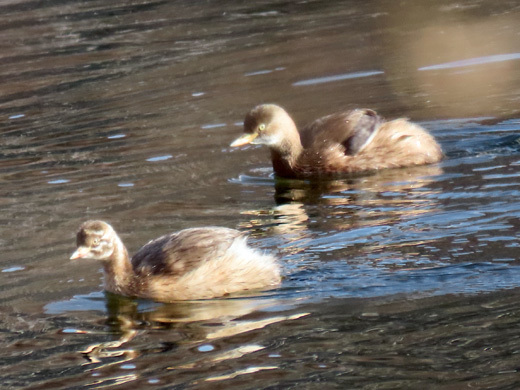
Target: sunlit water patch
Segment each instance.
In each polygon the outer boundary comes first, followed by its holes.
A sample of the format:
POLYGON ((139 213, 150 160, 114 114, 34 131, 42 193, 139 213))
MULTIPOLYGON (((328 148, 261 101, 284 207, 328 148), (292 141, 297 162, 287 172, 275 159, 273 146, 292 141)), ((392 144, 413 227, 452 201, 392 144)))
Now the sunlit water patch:
POLYGON ((445 63, 427 66, 422 67, 417 70, 423 71, 458 68, 473 66, 495 63, 506 62, 504 61, 520 60, 520 53, 511 53, 509 54, 503 54, 480 57, 467 59, 445 63))
POLYGON ((353 79, 367 77, 384 74, 384 71, 360 71, 362 72, 357 72, 327 76, 310 79, 298 81, 292 84, 295 86, 306 86, 319 84, 326 83, 338 82, 339 81, 353 79))

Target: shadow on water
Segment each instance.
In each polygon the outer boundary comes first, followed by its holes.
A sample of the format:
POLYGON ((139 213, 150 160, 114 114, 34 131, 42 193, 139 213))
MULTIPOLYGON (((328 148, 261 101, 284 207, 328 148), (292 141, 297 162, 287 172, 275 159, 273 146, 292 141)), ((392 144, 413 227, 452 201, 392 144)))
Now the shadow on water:
POLYGON ((281 204, 293 202, 299 202, 309 204, 314 204, 322 202, 340 206, 342 202, 346 204, 361 201, 358 197, 364 194, 388 192, 405 193, 426 186, 435 180, 435 176, 442 174, 444 170, 436 165, 397 169, 393 169, 333 180, 313 181, 303 181, 278 178, 275 182, 275 200, 277 204, 281 204), (351 195, 350 200, 347 195, 351 195))

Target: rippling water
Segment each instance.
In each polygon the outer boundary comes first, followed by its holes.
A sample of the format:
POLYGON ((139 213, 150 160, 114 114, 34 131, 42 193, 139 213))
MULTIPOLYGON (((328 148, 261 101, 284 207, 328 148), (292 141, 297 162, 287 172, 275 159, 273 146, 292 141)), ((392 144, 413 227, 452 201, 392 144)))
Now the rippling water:
POLYGON ((185 2, 19 1, 1 3, 0 108, 2 147, 0 154, 1 207, 0 248, 1 384, 7 388, 354 388, 373 389, 432 388, 515 389, 520 387, 520 265, 519 261, 520 195, 520 7, 514 2, 338 1, 266 2, 185 2), (285 273, 281 288, 254 296, 164 305, 103 294, 100 267, 95 262, 69 262, 79 224, 92 217, 112 222, 132 253, 153 237, 190 226, 220 225, 248 231, 253 245, 279 255, 285 273), (445 149, 446 159, 438 165, 387 171, 333 181, 315 182, 274 179, 267 150, 255 146, 234 150, 227 146, 240 132, 244 113, 259 102, 275 102, 286 107, 299 124, 339 110, 361 106, 374 108, 387 117, 407 116, 431 130, 445 149))

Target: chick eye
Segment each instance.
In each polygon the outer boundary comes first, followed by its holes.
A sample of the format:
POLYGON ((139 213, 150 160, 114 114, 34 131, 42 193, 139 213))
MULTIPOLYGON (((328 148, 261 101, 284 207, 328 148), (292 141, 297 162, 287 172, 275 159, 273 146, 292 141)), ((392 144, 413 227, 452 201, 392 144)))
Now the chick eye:
POLYGON ((95 238, 93 241, 93 245, 96 246, 98 246, 100 244, 100 240, 99 238, 95 238))
POLYGON ((258 130, 261 131, 265 130, 266 126, 264 123, 262 123, 258 126, 258 130))

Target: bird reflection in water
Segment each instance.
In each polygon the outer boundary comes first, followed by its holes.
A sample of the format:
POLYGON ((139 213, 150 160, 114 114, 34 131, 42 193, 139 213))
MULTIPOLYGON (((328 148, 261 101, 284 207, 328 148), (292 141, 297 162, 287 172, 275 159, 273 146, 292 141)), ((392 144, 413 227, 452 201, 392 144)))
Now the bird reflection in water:
POLYGON ((401 220, 423 214, 435 212, 439 207, 432 194, 441 191, 430 185, 444 172, 438 165, 423 166, 384 170, 337 180, 308 181, 277 178, 275 182, 275 200, 277 205, 271 209, 257 210, 246 210, 241 213, 251 217, 239 226, 249 231, 259 230, 277 242, 273 245, 282 249, 281 257, 298 254, 304 251, 317 234, 328 232, 347 230, 356 228, 396 224, 401 220), (320 227, 312 221, 322 212, 320 227))
MULTIPOLYGON (((138 378, 129 374, 105 377, 101 372, 105 373, 111 366, 124 364, 144 354, 160 353, 175 349, 182 345, 192 346, 201 350, 212 347, 209 341, 230 337, 247 332, 260 329, 272 324, 295 319, 308 315, 309 313, 279 314, 272 309, 282 305, 285 313, 288 305, 280 300, 271 298, 267 292, 263 297, 237 296, 229 298, 171 303, 167 304, 133 299, 106 292, 107 323, 111 334, 118 335, 116 340, 92 344, 85 348, 82 352, 88 364, 96 364, 91 370, 95 376, 104 376, 93 383, 98 386, 127 383, 138 378), (136 341, 140 335, 144 338, 153 331, 161 331, 160 347, 151 346, 149 340, 142 349, 136 341), (168 336, 168 342, 163 338, 168 336)), ((168 366, 168 370, 197 368, 207 360, 214 363, 236 358, 261 350, 265 346, 255 343, 232 347, 228 350, 212 354, 203 354, 194 360, 180 360, 178 365, 168 366)))

